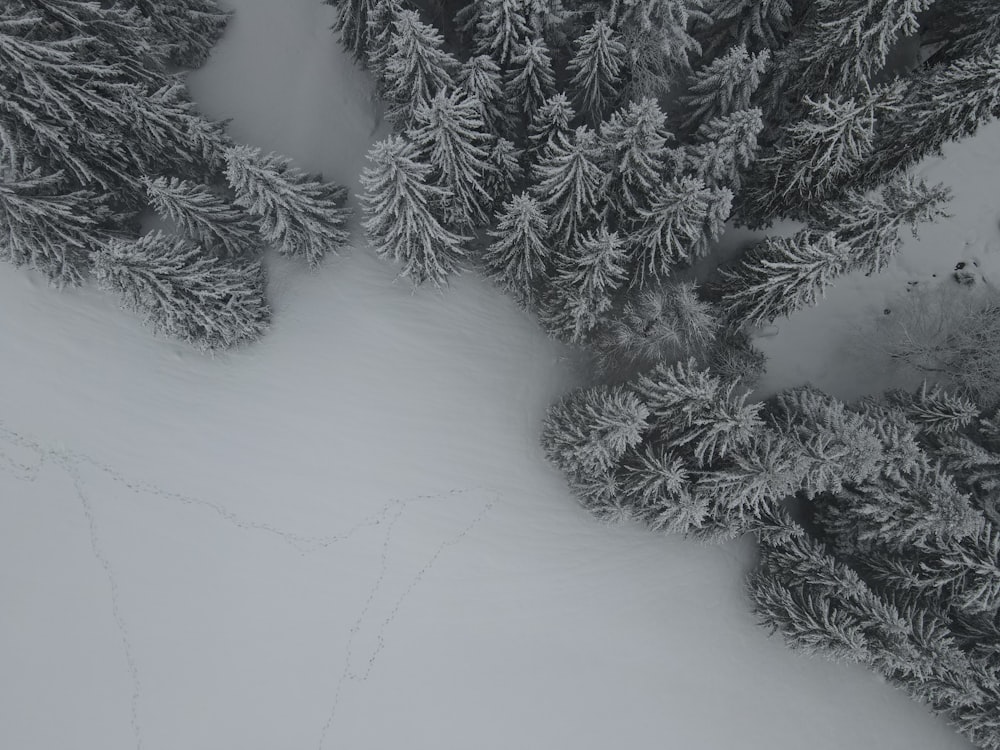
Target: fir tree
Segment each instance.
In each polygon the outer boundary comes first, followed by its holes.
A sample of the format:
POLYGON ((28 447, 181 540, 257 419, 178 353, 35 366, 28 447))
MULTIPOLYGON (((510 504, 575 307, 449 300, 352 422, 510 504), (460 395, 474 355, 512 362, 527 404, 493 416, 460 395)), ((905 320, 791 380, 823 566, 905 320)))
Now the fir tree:
POLYGON ((440 90, 454 88, 453 74, 457 72, 459 66, 457 60, 443 49, 443 37, 435 28, 420 21, 418 14, 410 10, 403 10, 394 14, 392 36, 390 37, 388 54, 384 62, 384 77, 388 84, 385 96, 390 105, 387 113, 391 120, 400 127, 412 125, 415 112, 421 104, 427 104, 440 90))
POLYGON ((358 61, 365 62, 368 57, 368 52, 371 42, 369 22, 371 17, 374 4, 373 0, 323 0, 324 4, 332 6, 336 9, 336 18, 331 28, 339 35, 340 44, 358 61))
POLYGON ((607 167, 604 191, 606 198, 619 222, 627 226, 638 220, 638 210, 648 208, 662 181, 668 162, 668 143, 674 138, 666 129, 666 117, 653 98, 644 98, 612 114, 601 130, 602 161, 607 167))
POLYGON ((487 132, 497 134, 506 133, 511 129, 507 121, 507 115, 502 98, 502 76, 499 68, 489 56, 480 55, 471 58, 463 63, 458 76, 459 90, 467 96, 479 103, 481 116, 487 132))
POLYGON ((638 262, 633 277, 633 282, 640 285, 652 280, 662 280, 668 278, 672 265, 692 262, 706 253, 710 243, 719 237, 729 212, 732 194, 727 188, 710 190, 698 179, 686 177, 662 185, 652 197, 650 209, 640 209, 637 214, 641 222, 630 238, 638 262))
POLYGON ((541 442, 548 458, 565 473, 572 475, 597 475, 614 467, 629 449, 639 444, 648 426, 646 422, 649 412, 633 392, 621 386, 600 386, 573 392, 549 409, 543 426, 541 442))
POLYGON ((546 306, 542 313, 542 322, 550 331, 573 342, 582 342, 602 322, 607 312, 611 309, 614 296, 626 277, 624 244, 617 234, 602 226, 598 231, 579 234, 567 253, 556 256, 556 277, 551 287, 546 306))
POLYGON ((738 382, 741 387, 751 390, 756 387, 767 368, 767 356, 754 346, 749 336, 744 330, 730 331, 716 339, 710 352, 708 361, 709 367, 721 377, 738 382))
POLYGON ((89 267, 91 256, 107 242, 111 213, 105 201, 90 190, 67 190, 61 173, 45 175, 36 170, 22 178, 6 177, 0 172, 0 214, 0 256, 17 266, 27 266, 42 273, 57 287, 79 284, 89 267))
POLYGON ((546 242, 548 232, 547 221, 537 200, 523 192, 505 203, 497 221, 497 228, 488 233, 496 239, 486 252, 484 260, 493 278, 504 288, 513 293, 520 301, 529 304, 534 300, 533 284, 543 276, 549 251, 546 242))
POLYGON ((257 261, 224 262, 203 253, 201 249, 183 239, 157 232, 145 235, 135 242, 115 240, 95 256, 94 274, 101 286, 121 294, 123 306, 139 313, 155 331, 192 343, 204 349, 223 349, 254 341, 267 329, 270 313, 264 294, 263 270, 257 261))
POLYGON ((685 154, 685 164, 692 173, 710 187, 727 187, 735 193, 739 192, 743 182, 743 176, 757 159, 758 149, 758 137, 764 128, 760 110, 756 108, 739 110, 728 116, 714 119, 701 126, 693 143, 687 147, 685 154))
POLYGON ((670 533, 688 533, 701 526, 707 513, 707 508, 703 497, 691 492, 691 474, 684 459, 664 448, 647 444, 640 449, 629 450, 622 462, 619 474, 619 489, 622 499, 627 503, 631 517, 641 521, 654 530, 670 533))
POLYGON ((524 176, 520 161, 522 153, 510 140, 501 137, 495 140, 489 154, 488 165, 484 180, 484 188, 487 194, 491 199, 491 207, 501 205, 512 193, 516 186, 522 183, 524 176))
POLYGON ((716 32, 707 53, 736 42, 752 51, 779 48, 788 32, 793 11, 792 4, 787 0, 720 0, 709 9, 716 28, 716 32))
POLYGON ((221 9, 214 0, 172 0, 168 3, 151 0, 124 0, 126 4, 138 8, 141 13, 149 19, 157 35, 157 42, 164 50, 170 62, 177 66, 191 68, 201 67, 207 60, 212 48, 221 37, 233 13, 221 9))
POLYGON ((396 47, 397 36, 396 29, 400 13, 405 9, 401 0, 374 0, 367 21, 367 43, 365 51, 366 63, 375 81, 376 90, 381 97, 387 98, 389 90, 395 82, 387 70, 388 61, 397 52, 396 47))
POLYGON ((281 254, 302 257, 314 268, 328 252, 335 252, 349 239, 345 225, 350 211, 341 207, 346 197, 346 189, 300 171, 292 166, 289 160, 274 154, 262 155, 260 150, 245 146, 236 146, 226 152, 226 177, 235 193, 235 202, 259 219, 262 241, 274 245, 281 254))
POLYGON ((373 248, 377 254, 403 264, 401 275, 410 278, 415 285, 430 280, 436 287, 445 283, 447 276, 457 271, 459 262, 466 254, 462 246, 466 238, 444 228, 434 213, 435 206, 450 199, 450 191, 429 183, 432 166, 420 160, 416 147, 397 136, 392 136, 374 145, 368 156, 371 165, 362 172, 361 183, 365 190, 362 199, 367 217, 364 224, 373 248))
POLYGON ((257 246, 260 228, 244 211, 236 207, 206 186, 174 178, 161 177, 145 180, 146 189, 152 206, 162 218, 172 221, 185 236, 205 248, 215 250, 224 256, 235 257, 245 254, 257 246))
POLYGON ((597 143, 595 134, 585 126, 579 126, 571 139, 559 134, 553 139, 545 156, 534 168, 532 193, 550 218, 550 229, 553 240, 564 248, 573 246, 581 232, 598 221, 599 192, 602 176, 598 163, 597 143))
POLYGON ((929 186, 922 180, 903 175, 884 186, 879 194, 869 196, 858 190, 850 190, 840 200, 824 203, 813 212, 811 226, 821 232, 834 232, 838 240, 850 248, 849 256, 851 268, 871 273, 883 270, 903 242, 898 233, 907 225, 916 234, 916 225, 946 215, 944 205, 950 197, 950 190, 943 185, 929 186))
POLYGON ((752 249, 733 267, 721 271, 724 301, 729 319, 736 325, 752 327, 769 323, 780 317, 786 316, 803 307, 816 304, 836 278, 850 270, 850 249, 831 233, 817 234, 808 230, 803 230, 791 237, 768 237, 752 249))
POLYGON ((508 105, 509 118, 513 121, 520 119, 529 123, 547 98, 554 93, 554 77, 550 54, 547 46, 541 38, 535 37, 517 46, 512 54, 511 64, 504 81, 504 97, 508 105))
POLYGON ((575 43, 575 53, 568 66, 568 71, 572 76, 570 84, 575 93, 575 99, 582 113, 586 115, 595 128, 604 118, 604 114, 617 100, 627 51, 619 36, 606 21, 598 20, 575 43))
POLYGON ((566 137, 570 135, 572 129, 571 124, 577 114, 565 94, 560 92, 549 97, 536 111, 530 121, 528 128, 528 155, 532 162, 546 154, 546 148, 551 140, 559 135, 566 137))
MULTIPOLYGON (((154 72, 170 55, 171 48, 182 41, 177 34, 164 34, 154 26, 147 6, 143 12, 134 4, 126 5, 120 2, 107 7, 97 3, 74 0, 32 0, 29 7, 42 15, 50 28, 58 29, 59 36, 85 36, 99 58, 124 64, 143 81, 151 81, 155 76, 154 72)), ((10 5, 26 7, 23 1, 16 3, 12 1, 10 5)), ((205 49, 206 55, 214 40, 205 49)))
POLYGON ((415 115, 415 126, 409 133, 409 137, 423 158, 433 166, 436 181, 449 190, 451 197, 446 209, 445 218, 449 223, 470 227, 487 223, 487 209, 491 200, 484 188, 484 176, 489 170, 489 139, 480 115, 480 103, 459 93, 440 90, 429 103, 419 105, 415 115))
POLYGON ((911 393, 900 390, 891 391, 888 395, 891 402, 903 409, 908 419, 918 426, 922 431, 932 435, 940 435, 959 431, 969 426, 979 417, 980 408, 971 400, 958 394, 949 392, 937 385, 930 386, 925 380, 918 391, 911 393))
POLYGON ((689 131, 696 131, 701 126, 716 118, 727 116, 750 107, 751 97, 760 85, 761 78, 768 66, 771 54, 766 50, 752 56, 743 45, 736 45, 724 55, 716 59, 693 74, 687 85, 687 93, 680 99, 685 111, 683 127, 689 131))
POLYGON ((532 36, 525 13, 525 5, 523 0, 483 0, 477 4, 479 13, 475 33, 475 50, 477 55, 486 55, 492 58, 501 71, 506 71, 518 66, 514 59, 520 49, 532 36))

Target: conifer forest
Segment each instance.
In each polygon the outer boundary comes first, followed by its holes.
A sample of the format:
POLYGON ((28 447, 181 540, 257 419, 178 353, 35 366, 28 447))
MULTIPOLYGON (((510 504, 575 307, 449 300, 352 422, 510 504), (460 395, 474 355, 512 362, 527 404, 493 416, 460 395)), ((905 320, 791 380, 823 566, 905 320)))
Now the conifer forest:
MULTIPOLYGON (((131 678, 131 734, 121 747, 139 747, 155 729, 139 628, 100 493, 142 492, 311 556, 364 529, 385 529, 376 581, 349 635, 319 747, 350 747, 351 706, 397 630, 392 625, 457 546, 505 503, 495 481, 445 487, 463 442, 483 442, 488 476, 516 475, 526 453, 541 457, 531 504, 568 488, 551 513, 586 511, 586 560, 624 527, 652 546, 693 556, 745 550, 739 591, 705 593, 732 598, 765 641, 842 664, 814 667, 832 683, 843 664, 907 700, 970 748, 1000 749, 1000 149, 977 146, 983 179, 952 164, 1000 119, 1000 3, 995 0, 302 0, 303 14, 332 21, 310 30, 324 56, 308 60, 336 118, 360 123, 351 139, 325 130, 312 150, 304 145, 307 111, 272 106, 274 121, 257 131, 200 84, 242 22, 243 7, 220 0, 0 0, 0 250, 5 326, 24 345, 0 342, 0 368, 11 403, 0 402, 0 477, 54 482, 76 498, 131 678), (859 361, 876 386, 826 393, 804 348, 773 359, 770 350, 795 320, 833 318, 831 298, 849 289, 839 309, 878 309, 845 350, 812 331, 827 360, 859 361), (384 614, 376 608, 393 577, 392 535, 406 533, 414 507, 441 502, 440 517, 467 512, 435 535, 384 614), (363 476, 282 525, 269 504, 293 503, 275 472, 303 473, 307 468, 363 476), (983 244, 984 251, 917 282, 911 247, 923 237, 933 246, 983 244), (361 488, 393 498, 327 532, 308 514, 361 488), (184 468, 185 435, 206 448, 189 467, 234 454, 210 500, 197 493, 198 468, 184 468), (91 369, 85 353, 121 336, 140 370, 91 369), (393 363, 338 344, 344 334, 415 353, 393 363), (404 477, 440 442, 440 476, 426 492, 404 477), (992 236, 964 225, 972 180, 992 236), (422 391, 437 366, 454 378, 454 400, 422 391), (453 440, 428 427, 424 410, 445 422, 479 425, 453 440), (461 340, 462 361, 448 359, 450 325, 487 326, 461 340), (21 417, 63 411, 63 389, 98 417, 21 417), (463 381, 495 378, 496 402, 465 395, 463 381), (359 168, 327 174, 311 153, 337 154, 359 168), (340 388, 359 404, 339 417, 322 405, 340 388), (154 433, 177 419, 176 454, 164 453, 154 433), (521 420, 524 426, 490 443, 491 419, 521 420), (31 353, 62 334, 75 343, 44 359, 31 353), (408 327, 433 316, 426 343, 406 342, 408 327), (176 379, 177 402, 157 391, 155 370, 176 379), (380 621, 362 665, 366 617, 380 621), (353 77, 345 85, 329 70, 336 54, 353 77), (568 372, 548 389, 543 360, 568 372), (273 484, 259 506, 235 502, 273 484), (133 481, 115 455, 152 479, 133 481), (88 436, 130 425, 112 442, 88 436), (258 356, 286 360, 274 376, 258 356), (257 376, 244 400, 224 401, 257 376), (293 330, 317 337, 298 350, 293 330), (302 428, 301 448, 279 446, 302 428), (194 489, 168 492, 169 477, 194 489), (772 378, 790 360, 802 369, 772 378)), ((255 67, 229 76, 234 86, 296 50, 264 39, 251 52, 255 67)), ((470 562, 519 545, 516 534, 481 551, 468 539, 470 562)), ((278 0, 240 0, 247 7, 282 14, 278 0)), ((282 84, 301 104, 306 73, 282 84)), ((0 596, 17 603, 18 582, 0 578, 0 596)), ((522 747, 559 747, 524 730, 522 747)), ((674 740, 661 728, 665 747, 722 747, 674 740)), ((622 748, 653 747, 645 740, 620 738, 622 748)), ((323 575, 352 579, 352 563, 323 575)), ((781 747, 752 734, 747 747, 781 747)), ((22 736, 24 750, 53 747, 22 736)), ((658 650, 687 649, 665 637, 658 650)), ((649 570, 643 587, 670 572, 649 570)))

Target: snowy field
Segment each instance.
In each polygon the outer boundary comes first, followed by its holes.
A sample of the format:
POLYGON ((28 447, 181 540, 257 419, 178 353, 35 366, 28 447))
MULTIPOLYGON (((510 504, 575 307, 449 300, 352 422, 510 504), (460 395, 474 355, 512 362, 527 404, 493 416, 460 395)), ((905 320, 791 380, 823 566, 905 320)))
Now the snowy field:
MULTIPOLYGON (((107 296, 85 289, 56 294, 33 275, 0 265, 0 363, 0 747, 12 750, 249 750, 594 748, 714 750, 723 748, 937 750, 968 747, 950 729, 865 670, 797 656, 755 626, 741 594, 750 546, 705 547, 632 528, 604 528, 579 509, 541 455, 535 439, 545 407, 577 382, 569 356, 485 282, 466 275, 443 295, 393 282, 394 272, 360 247, 311 274, 284 260, 271 265, 276 325, 259 346, 213 359, 151 335, 107 296)), ((208 67, 192 78, 193 91, 209 115, 232 118, 236 138, 287 154, 332 180, 354 185, 378 122, 363 76, 343 57, 330 34, 331 12, 314 0, 240 0, 235 20, 208 67)), ((772 387, 812 379, 825 386, 830 350, 796 349, 810 320, 822 319, 827 342, 855 324, 833 294, 826 314, 803 312, 768 341, 772 387)), ((982 228, 949 224, 923 234, 948 262, 966 238, 973 253, 997 253, 982 228)), ((985 170, 990 143, 948 154, 969 169, 985 170)), ((895 275, 926 273, 901 261, 895 275)), ((976 212, 990 201, 979 193, 976 212)))

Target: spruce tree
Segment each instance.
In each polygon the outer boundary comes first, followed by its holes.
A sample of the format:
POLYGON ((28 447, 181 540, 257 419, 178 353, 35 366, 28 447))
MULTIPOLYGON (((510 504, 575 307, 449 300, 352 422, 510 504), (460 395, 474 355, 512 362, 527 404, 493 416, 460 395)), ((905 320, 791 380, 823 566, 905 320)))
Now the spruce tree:
POLYGON ((602 322, 611 308, 615 294, 626 278, 624 242, 615 234, 602 225, 596 232, 580 233, 567 251, 556 256, 556 273, 541 315, 543 324, 550 332, 574 342, 583 342, 602 322))
POLYGON ((706 52, 710 53, 734 43, 740 44, 753 51, 780 47, 789 30, 793 9, 792 3, 787 0, 718 0, 709 10, 714 26, 713 33, 706 52))
POLYGON ((402 264, 401 275, 410 278, 416 286, 428 280, 437 287, 444 284, 448 276, 458 271, 458 263, 466 254, 462 246, 466 238, 444 228, 435 214, 437 206, 451 198, 449 190, 429 183, 432 166, 421 160, 416 147, 396 135, 376 143, 367 156, 372 165, 362 171, 361 183, 365 191, 361 198, 365 208, 366 219, 364 225, 373 248, 377 254, 402 264))
POLYGON ((932 435, 941 435, 957 432, 973 424, 980 414, 980 408, 972 400, 959 394, 952 393, 936 385, 931 385, 925 380, 918 391, 912 393, 900 390, 891 391, 888 395, 891 402, 903 409, 908 419, 914 423, 921 430, 932 435))
POLYGON ((768 237, 749 251, 733 267, 721 269, 723 299, 729 320, 735 325, 750 327, 766 324, 804 307, 816 304, 836 278, 849 270, 851 265, 850 249, 832 233, 818 234, 805 229, 790 237, 768 237))
POLYGON ((357 60, 363 63, 367 61, 371 37, 369 23, 374 5, 374 0, 323 0, 324 4, 332 6, 336 9, 336 17, 332 28, 339 36, 339 41, 348 52, 357 60))
POLYGON ((532 36, 525 13, 525 3, 521 0, 481 0, 478 4, 478 20, 475 31, 475 50, 477 55, 485 55, 490 56, 502 72, 518 66, 514 59, 520 49, 532 36))
POLYGON ((727 188, 711 190, 695 178, 687 177, 662 184, 652 198, 650 208, 638 209, 639 224, 629 238, 637 262, 633 276, 633 282, 640 285, 656 280, 666 279, 675 265, 692 262, 706 253, 711 242, 720 236, 729 212, 732 195, 727 188))
POLYGON ((539 37, 533 37, 523 44, 517 45, 512 54, 511 63, 504 79, 504 97, 507 103, 509 116, 512 121, 530 122, 547 98, 554 93, 555 81, 550 54, 546 43, 539 37))
POLYGON ((749 108, 752 96, 760 85, 762 76, 766 70, 770 59, 770 54, 767 50, 751 55, 743 45, 736 45, 724 55, 714 60, 693 74, 687 84, 687 92, 680 100, 684 110, 683 127, 690 132, 697 131, 699 127, 718 117, 724 117, 749 108))
POLYGON ((840 200, 826 202, 815 209, 811 215, 810 226, 820 232, 834 232, 838 240, 850 248, 850 268, 872 273, 883 270, 902 244, 899 232, 908 225, 915 234, 917 225, 947 215, 944 206, 950 197, 950 190, 942 184, 930 186, 922 180, 902 174, 884 186, 879 193, 870 196, 859 190, 848 190, 840 200))
POLYGON ((223 11, 214 0, 172 0, 166 3, 155 0, 124 0, 125 6, 134 6, 149 20, 156 34, 156 42, 165 52, 169 61, 175 65, 188 68, 201 67, 207 60, 212 48, 221 37, 232 15, 231 11, 223 11))
POLYGON ((666 117, 653 98, 644 98, 612 114, 601 130, 601 161, 607 167, 604 189, 605 196, 619 224, 629 227, 639 219, 638 210, 649 208, 667 170, 669 156, 667 144, 674 138, 666 128, 666 117))
POLYGON ((564 93, 560 92, 553 95, 544 101, 534 114, 529 123, 528 130, 528 156, 531 161, 536 161, 546 153, 546 148, 551 140, 558 135, 565 137, 570 135, 572 129, 571 124, 576 117, 576 113, 568 98, 564 93))
POLYGON ((416 11, 402 10, 393 14, 392 31, 384 64, 384 78, 387 82, 385 97, 389 104, 387 115, 401 129, 413 124, 415 112, 421 104, 427 104, 440 90, 454 88, 454 75, 458 70, 459 64, 451 54, 443 50, 443 37, 434 27, 421 22, 416 11))
POLYGON ((627 60, 625 47, 621 42, 619 36, 605 20, 597 20, 575 43, 575 53, 568 66, 568 71, 571 75, 570 85, 575 94, 574 98, 580 110, 589 120, 592 126, 597 127, 606 113, 618 99, 623 71, 627 60))
POLYGON ((564 472, 571 475, 595 475, 612 469, 625 454, 628 449, 638 445, 647 429, 648 410, 631 390, 621 386, 600 386, 574 391, 548 410, 542 431, 541 442, 547 457, 564 472))
POLYGON ((488 168, 485 174, 484 187, 486 193, 491 199, 490 203, 491 207, 496 207, 504 203, 512 194, 516 186, 521 184, 524 176, 521 164, 522 152, 516 148, 512 141, 502 137, 494 140, 488 159, 488 168))
POLYGON ((532 192, 550 219, 550 230, 553 241, 563 248, 573 247, 582 231, 599 221, 599 205, 602 176, 598 161, 597 141, 594 132, 585 126, 580 126, 574 133, 571 139, 559 134, 550 142, 550 147, 542 160, 534 166, 532 192))
POLYGON ((507 133, 511 130, 502 98, 502 76, 499 68, 489 56, 479 54, 463 63, 458 75, 459 90, 471 99, 475 100, 479 103, 481 116, 487 132, 497 134, 507 133))
POLYGON ((549 251, 546 240, 548 233, 547 220, 537 200, 525 191, 505 203, 497 221, 497 228, 488 234, 496 239, 487 250, 484 259, 492 277, 504 288, 512 293, 525 304, 530 304, 534 297, 533 285, 544 275, 549 251))
POLYGON ((7 175, 0 169, 0 256, 17 266, 27 266, 43 274, 57 287, 79 285, 89 268, 91 256, 108 241, 111 212, 106 202, 91 190, 67 188, 62 173, 44 175, 36 170, 20 178, 7 175))
POLYGON ((235 194, 235 202, 259 220, 262 241, 273 245, 284 255, 303 257, 311 267, 316 267, 328 252, 335 252, 346 243, 349 236, 345 226, 350 210, 342 207, 347 189, 295 169, 289 160, 274 154, 262 155, 259 149, 246 146, 235 146, 226 151, 226 177, 235 194))
POLYGON ((714 119, 701 126, 694 140, 687 148, 684 155, 685 164, 688 170, 710 187, 726 187, 738 194, 743 183, 743 176, 750 171, 750 166, 756 162, 759 147, 758 138, 764 127, 760 109, 751 108, 738 111, 728 116, 714 119))
POLYGON ((622 461, 617 479, 621 500, 627 504, 629 516, 644 523, 655 531, 687 534, 700 527, 703 523, 708 511, 704 496, 691 492, 691 472, 683 459, 664 447, 647 444, 639 448, 629 450, 622 461))
POLYGON ((490 170, 489 159, 490 139, 480 114, 479 102, 460 93, 440 90, 428 104, 419 105, 414 117, 415 124, 409 133, 409 138, 416 147, 422 158, 432 165, 436 182, 449 190, 451 198, 446 208, 445 217, 448 223, 471 228, 488 222, 487 211, 491 199, 484 188, 484 176, 490 170))
POLYGON ((243 210, 235 206, 206 186, 170 177, 145 180, 146 189, 152 206, 161 217, 175 223, 177 227, 187 238, 204 247, 216 251, 223 256, 236 257, 250 252, 257 247, 260 229, 257 223, 243 210))
POLYGON ((140 314, 155 331, 183 340, 205 349, 223 349, 255 341, 268 327, 270 313, 264 293, 263 271, 259 261, 224 262, 204 253, 201 248, 181 238, 157 232, 143 236, 134 242, 114 240, 94 258, 94 274, 100 285, 121 295, 123 306, 140 314))

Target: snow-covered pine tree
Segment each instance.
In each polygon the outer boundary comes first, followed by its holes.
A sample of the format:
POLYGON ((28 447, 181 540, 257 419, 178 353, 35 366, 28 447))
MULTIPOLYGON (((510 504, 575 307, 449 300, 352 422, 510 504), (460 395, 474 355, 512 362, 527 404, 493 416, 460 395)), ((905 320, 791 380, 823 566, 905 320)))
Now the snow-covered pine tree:
POLYGON ((555 91, 555 81, 550 53, 544 40, 539 37, 532 37, 522 44, 516 46, 512 54, 511 61, 504 79, 504 98, 507 104, 509 119, 513 122, 527 123, 533 119, 537 111, 555 91))
POLYGON ((487 209, 492 199, 484 189, 484 175, 490 170, 489 157, 492 136, 486 133, 479 102, 459 92, 448 92, 442 89, 428 103, 419 105, 414 115, 414 127, 408 132, 408 138, 416 146, 421 159, 434 166, 433 177, 436 182, 449 190, 450 198, 445 208, 445 220, 450 224, 470 228, 488 223, 487 209))
POLYGON ((804 307, 816 304, 836 278, 849 270, 851 265, 850 249, 832 233, 819 234, 809 230, 802 230, 791 237, 768 237, 750 250, 731 267, 720 270, 723 301, 728 319, 734 326, 749 327, 764 325, 804 307))
POLYGON ((579 126, 570 139, 558 132, 552 140, 543 159, 534 166, 532 192, 550 219, 551 238, 557 247, 568 248, 573 247, 581 233, 598 222, 602 174, 598 161, 598 146, 595 134, 586 126, 579 126))
POLYGON ((522 152, 516 148, 513 142, 505 138, 501 137, 495 139, 489 153, 488 168, 484 178, 484 188, 487 194, 491 198, 490 205, 494 208, 504 203, 512 194, 516 186, 522 184, 524 176, 524 171, 521 165, 522 152))
POLYGON ((574 391, 549 408, 543 426, 541 442, 547 457, 567 475, 598 475, 613 469, 629 449, 639 444, 647 428, 648 409, 630 389, 622 386, 599 386, 574 391))
POLYGON ((714 24, 705 50, 707 56, 714 56, 715 51, 740 43, 752 51, 779 48, 789 31, 793 14, 793 6, 789 0, 719 0, 708 9, 714 24))
POLYGON ((497 219, 497 228, 488 234, 496 239, 485 252, 484 260, 491 275, 501 287, 514 294, 521 303, 531 305, 534 300, 534 286, 544 274, 549 253, 547 242, 548 222, 537 200, 525 191, 505 203, 497 219))
POLYGON ((767 357, 761 350, 755 347, 749 335, 743 330, 729 331, 717 338, 709 354, 708 364, 710 369, 724 378, 737 381, 741 387, 751 390, 756 387, 767 368, 767 357))
POLYGON ((232 15, 232 11, 225 11, 213 0, 171 0, 167 3, 160 0, 124 0, 125 7, 136 7, 151 23, 156 35, 154 43, 165 51, 167 59, 174 65, 187 68, 201 67, 207 60, 212 48, 221 37, 232 15))
POLYGON ((368 16, 367 25, 366 66, 372 73, 377 93, 385 99, 388 91, 394 82, 386 70, 388 60, 395 54, 394 43, 396 24, 399 15, 404 9, 403 0, 374 0, 368 16))
POLYGON ((335 252, 349 239, 345 225, 351 211, 343 206, 347 189, 332 183, 324 183, 320 178, 303 172, 292 166, 290 160, 273 154, 263 155, 260 150, 247 146, 234 146, 226 151, 226 177, 235 194, 236 203, 258 218, 263 242, 274 245, 279 252, 286 255, 303 257, 311 267, 317 266, 328 252, 335 252))
POLYGON ((746 404, 747 392, 739 390, 736 381, 726 382, 706 369, 701 368, 693 357, 686 361, 670 365, 662 363, 649 373, 639 376, 635 389, 641 400, 649 409, 653 433, 662 443, 680 455, 690 456, 696 466, 702 467, 724 458, 750 444, 764 426, 759 414, 762 407, 760 403, 746 404))
POLYGON ((599 19, 574 43, 575 52, 568 65, 568 71, 571 75, 570 86, 574 93, 574 99, 581 113, 585 115, 595 129, 602 121, 606 113, 618 101, 623 71, 627 62, 627 50, 620 40, 620 36, 606 21, 599 19))
POLYGON ((486 55, 492 58, 501 71, 505 72, 517 66, 513 59, 523 45, 533 36, 525 14, 526 8, 523 0, 478 0, 478 19, 475 30, 475 51, 477 55, 486 55))
POLYGON ((91 256, 108 241, 111 212, 105 201, 91 190, 68 188, 61 172, 45 176, 36 170, 18 178, 0 170, 0 257, 18 266, 26 266, 42 273, 57 287, 80 284, 89 266, 91 256))
MULTIPOLYGON (((619 495, 616 499, 626 505, 630 517, 643 522, 655 531, 686 534, 701 526, 708 511, 703 498, 691 492, 691 472, 684 459, 664 447, 647 444, 627 450, 620 464, 617 480, 619 495)), ((591 505, 591 511, 601 516, 601 505, 591 505)))
POLYGON ((385 97, 388 103, 387 116, 401 129, 411 126, 418 106, 427 103, 441 90, 455 88, 454 75, 458 72, 459 64, 455 57, 443 49, 443 37, 437 29, 421 21, 416 11, 402 10, 393 14, 392 23, 393 30, 388 45, 388 52, 383 65, 383 76, 386 82, 385 97))
POLYGON ((714 118, 727 116, 750 107, 752 96, 760 85, 761 78, 767 69, 770 59, 770 53, 767 49, 751 55, 744 45, 736 45, 727 52, 693 73, 687 83, 686 92, 680 99, 683 110, 682 127, 689 132, 694 132, 714 118))
POLYGON ((540 106, 531 119, 528 126, 528 143, 527 154, 529 163, 534 163, 546 153, 545 149, 553 138, 560 134, 564 137, 568 137, 572 131, 571 124, 576 116, 576 112, 565 93, 559 92, 550 97, 540 106))
POLYGON ((601 163, 607 168, 603 192, 617 224, 628 228, 639 220, 638 211, 649 207, 667 171, 669 156, 668 144, 674 138, 666 128, 666 117, 655 100, 647 97, 614 112, 601 128, 601 163))
POLYGON ((100 286, 120 294, 124 307, 139 313, 155 331, 183 340, 205 349, 224 349, 251 342, 260 337, 269 325, 270 311, 265 297, 263 270, 259 262, 246 259, 225 262, 204 253, 202 249, 182 238, 156 232, 132 241, 112 240, 105 249, 96 254, 93 269, 100 286))
POLYGON ((201 246, 227 257, 235 257, 252 252, 259 245, 260 227, 248 214, 205 185, 164 176, 154 179, 146 178, 145 183, 151 205, 161 217, 174 223, 183 235, 201 246))
POLYGON ((901 175, 887 184, 876 195, 868 195, 859 190, 848 190, 841 199, 820 204, 810 215, 810 227, 822 233, 834 232, 838 240, 849 247, 851 269, 872 273, 883 270, 902 243, 899 232, 908 225, 915 234, 917 225, 946 215, 945 204, 950 198, 950 190, 942 184, 931 186, 924 181, 908 175, 901 175))
POLYGON ((650 200, 650 208, 640 208, 637 213, 640 222, 629 237, 635 262, 632 277, 632 283, 639 286, 668 278, 673 266, 692 262, 706 253, 711 242, 720 236, 729 212, 732 194, 727 188, 709 189, 697 178, 686 177, 660 185, 650 200))
POLYGON ((150 18, 140 10, 135 2, 128 4, 121 2, 110 5, 74 0, 33 0, 28 4, 12 0, 10 4, 15 10, 18 5, 41 14, 50 30, 58 30, 57 36, 85 36, 99 59, 123 64, 144 81, 152 80, 154 73, 170 55, 170 50, 177 42, 176 38, 164 37, 154 26, 150 18))
POLYGON ((697 285, 692 282, 672 282, 641 292, 626 302, 620 314, 613 317, 594 341, 602 367, 607 372, 637 369, 646 370, 660 362, 674 359, 680 356, 702 356, 713 342, 720 327, 719 315, 714 306, 699 297, 697 285))
POLYGON ((332 6, 337 10, 332 30, 338 34, 340 43, 355 59, 363 63, 367 62, 370 44, 370 31, 369 23, 374 5, 374 0, 323 0, 324 4, 332 6))
POLYGON ((458 271, 458 263, 467 254, 462 246, 466 238, 444 228, 435 214, 435 208, 450 198, 449 190, 430 184, 431 165, 421 160, 416 147, 399 136, 391 136, 374 145, 367 157, 372 165, 362 170, 361 183, 365 191, 361 198, 365 208, 366 219, 364 225, 373 248, 377 254, 402 264, 401 276, 409 277, 415 285, 428 281, 437 286, 445 284, 448 276, 458 271))
POLYGON ((479 55, 470 58, 462 64, 458 76, 459 90, 470 98, 478 101, 482 118, 487 132, 499 135, 510 132, 512 128, 508 121, 508 115, 502 99, 502 77, 499 67, 488 55, 479 55))
POLYGON ((958 432, 972 425, 980 415, 980 407, 967 397, 946 390, 938 385, 931 385, 925 380, 917 391, 910 392, 897 389, 887 394, 889 401, 903 410, 907 418, 923 432, 933 435, 941 435, 958 432))
POLYGON ((645 96, 655 97, 668 92, 679 75, 690 71, 690 56, 701 53, 700 46, 690 33, 693 24, 708 21, 710 17, 700 9, 702 4, 688 0, 613 0, 608 13, 608 22, 620 35, 629 55, 629 69, 624 78, 626 84, 623 101, 636 100, 645 96))
POLYGON ((628 275, 625 269, 625 245, 616 233, 610 232, 603 225, 595 232, 582 232, 577 235, 568 252, 556 254, 555 277, 550 286, 540 316, 544 327, 552 333, 575 343, 584 342, 604 320, 611 309, 614 297, 628 275))
POLYGON ((738 110, 730 115, 714 119, 701 126, 692 142, 684 151, 685 167, 709 187, 727 187, 737 195, 743 183, 743 175, 748 173, 751 165, 756 161, 759 147, 758 138, 763 129, 762 112, 756 108, 738 110))

